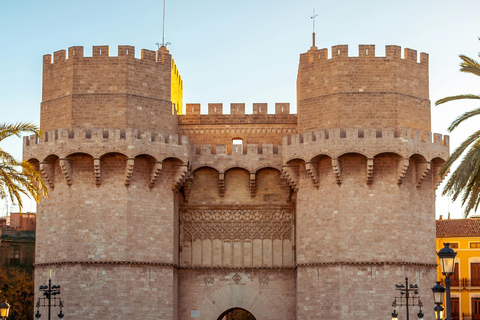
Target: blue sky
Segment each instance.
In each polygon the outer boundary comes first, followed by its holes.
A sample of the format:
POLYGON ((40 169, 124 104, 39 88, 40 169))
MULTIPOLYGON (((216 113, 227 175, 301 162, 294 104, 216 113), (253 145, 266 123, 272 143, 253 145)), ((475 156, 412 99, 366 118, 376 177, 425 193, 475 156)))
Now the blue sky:
MULTIPOLYGON (((165 40, 173 44, 169 46, 184 82, 184 103, 202 103, 202 110, 206 112, 207 103, 222 102, 227 113, 230 103, 245 102, 249 113, 254 102, 268 102, 271 113, 275 102, 290 102, 294 112, 296 105, 295 86, 299 55, 311 47, 312 9, 319 15, 316 21, 317 47, 326 48, 339 44, 349 44, 349 55, 356 56, 359 44, 376 44, 376 56, 384 55, 384 45, 398 45, 430 54, 430 98, 432 102, 445 96, 463 93, 479 93, 479 78, 470 75, 460 74, 458 54, 462 53, 475 58, 480 50, 480 18, 480 1, 408 0, 401 1, 351 0, 323 1, 305 0, 241 0, 167 0, 165 40)), ((32 121, 39 124, 41 95, 42 55, 80 44, 85 47, 85 55, 91 55, 92 45, 110 45, 110 55, 116 55, 118 45, 134 45, 138 56, 142 48, 156 50, 155 43, 162 40, 163 0, 114 1, 0 0, 0 122, 32 121)), ((445 134, 449 123, 459 114, 478 106, 474 103, 458 102, 438 107, 432 106, 432 131, 445 134)), ((462 217, 459 204, 450 204, 447 198, 437 197, 437 213, 446 216, 449 209, 453 217, 462 217)), ((473 121, 457 129, 451 136, 451 151, 475 128, 473 121)), ((1 145, 21 159, 21 139, 10 138, 1 145)), ((26 204, 25 210, 35 211, 35 204, 26 204)), ((5 212, 5 205, 0 202, 0 216, 5 212)))

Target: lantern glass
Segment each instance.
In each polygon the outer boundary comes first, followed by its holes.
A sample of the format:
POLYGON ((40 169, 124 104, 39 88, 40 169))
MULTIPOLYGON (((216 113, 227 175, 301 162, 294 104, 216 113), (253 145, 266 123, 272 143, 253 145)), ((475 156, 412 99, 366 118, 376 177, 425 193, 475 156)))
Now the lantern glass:
POLYGON ((450 247, 450 243, 444 243, 444 248, 443 248, 438 252, 438 256, 442 273, 444 275, 448 277, 454 273, 456 252, 451 248, 450 247))
POLYGON ((4 302, 0 304, 0 317, 5 318, 7 318, 9 314, 9 310, 10 306, 5 300, 4 302))
POLYGON ((440 310, 439 312, 438 310, 436 311, 435 312, 436 319, 443 319, 443 314, 444 310, 440 310))
POLYGON ((436 284, 432 289, 434 299, 434 303, 438 305, 442 304, 443 302, 443 300, 445 289, 440 283, 441 282, 437 281, 436 284))

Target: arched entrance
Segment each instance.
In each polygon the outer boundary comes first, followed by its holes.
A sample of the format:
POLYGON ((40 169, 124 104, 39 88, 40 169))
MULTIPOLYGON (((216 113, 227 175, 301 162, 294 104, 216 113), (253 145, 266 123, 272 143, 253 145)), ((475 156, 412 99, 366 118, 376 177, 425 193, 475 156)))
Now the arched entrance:
POLYGON ((256 320, 256 319, 251 313, 244 309, 240 308, 233 308, 228 310, 221 314, 218 320, 256 320))

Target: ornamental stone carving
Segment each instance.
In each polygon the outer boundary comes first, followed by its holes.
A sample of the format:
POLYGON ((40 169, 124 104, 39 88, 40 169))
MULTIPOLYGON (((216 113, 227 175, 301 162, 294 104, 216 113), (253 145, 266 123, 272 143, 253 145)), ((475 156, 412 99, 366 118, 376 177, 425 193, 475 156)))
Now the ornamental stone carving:
POLYGON ((287 207, 283 208, 239 209, 234 208, 214 209, 195 209, 181 208, 181 222, 184 240, 209 239, 291 239, 294 219, 294 212, 293 207, 287 207))

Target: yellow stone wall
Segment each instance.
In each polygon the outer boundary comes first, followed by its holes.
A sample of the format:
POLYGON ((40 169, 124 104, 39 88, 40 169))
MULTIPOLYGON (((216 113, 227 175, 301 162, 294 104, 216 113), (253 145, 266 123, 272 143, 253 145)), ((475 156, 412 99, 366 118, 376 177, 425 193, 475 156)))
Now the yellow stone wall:
MULTIPOLYGON (((454 243, 458 244, 458 248, 453 248, 457 253, 455 262, 458 263, 459 279, 458 284, 452 281, 451 290, 451 294, 452 298, 459 298, 460 316, 460 320, 463 315, 472 314, 471 298, 476 297, 480 297, 480 286, 473 286, 471 282, 470 265, 472 263, 480 263, 480 248, 470 248, 470 242, 480 242, 480 236, 448 237, 437 236, 436 243, 437 252, 444 247, 444 243, 450 242, 452 247, 454 243)), ((445 287, 444 278, 441 272, 440 265, 437 265, 437 281, 441 281, 445 287)), ((443 306, 446 306, 445 301, 443 306)), ((438 262, 438 255, 437 257, 437 264, 438 262)))
MULTIPOLYGON (((183 82, 177 68, 174 60, 172 58, 171 67, 171 94, 172 108, 175 108, 176 108, 176 113, 179 115, 183 114, 183 82)), ((172 114, 175 111, 172 109, 172 114)))

